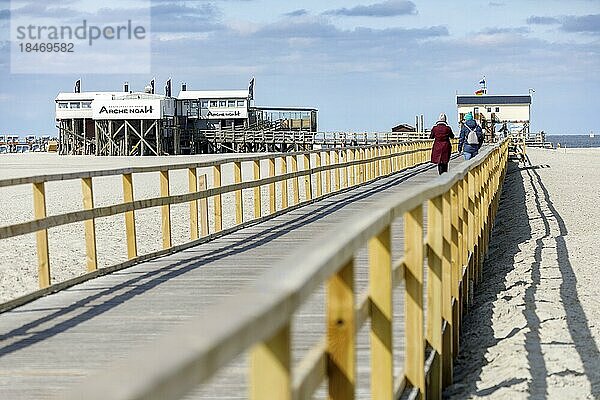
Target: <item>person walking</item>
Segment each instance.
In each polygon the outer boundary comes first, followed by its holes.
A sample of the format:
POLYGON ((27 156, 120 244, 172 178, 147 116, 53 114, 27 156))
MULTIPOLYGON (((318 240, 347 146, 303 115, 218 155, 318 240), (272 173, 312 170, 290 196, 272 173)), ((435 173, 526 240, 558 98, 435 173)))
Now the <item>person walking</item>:
POLYGON ((473 118, 473 114, 470 112, 465 115, 465 120, 461 128, 458 147, 458 151, 463 154, 465 160, 468 160, 476 156, 484 141, 484 136, 481 128, 473 118))
POLYGON ((454 134, 451 128, 447 123, 447 118, 445 113, 441 113, 437 122, 431 131, 430 138, 434 139, 433 148, 432 146, 431 162, 438 165, 438 172, 440 175, 448 171, 448 165, 451 155, 452 147, 450 139, 454 138, 454 134))

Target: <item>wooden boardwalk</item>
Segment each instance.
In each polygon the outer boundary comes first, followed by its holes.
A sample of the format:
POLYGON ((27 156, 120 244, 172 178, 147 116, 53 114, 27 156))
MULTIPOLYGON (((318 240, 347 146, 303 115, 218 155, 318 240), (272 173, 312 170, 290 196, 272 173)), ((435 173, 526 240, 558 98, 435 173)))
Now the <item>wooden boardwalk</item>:
MULTIPOLYGON (((345 192, 198 246, 87 282, 41 299, 0 315, 0 399, 59 399, 63 390, 128 355, 132 351, 146 345, 175 326, 201 314, 209 306, 251 284, 265 271, 299 248, 354 215, 369 212, 369 206, 382 198, 435 178, 437 170, 430 165, 422 165, 345 192)), ((292 326, 293 354, 294 362, 298 362, 325 332, 324 289, 320 288, 295 316, 292 326)), ((243 355, 191 395, 189 399, 229 399, 246 398, 247 363, 243 355)), ((369 397, 369 382, 368 323, 361 331, 358 341, 358 398, 369 397)), ((394 312, 395 348, 402 349, 403 286, 395 291, 394 312)), ((358 253, 356 275, 358 293, 366 290, 366 250, 358 253)), ((402 239, 402 225, 399 220, 392 228, 393 239, 402 239)), ((393 245, 393 260, 401 258, 401 246, 393 245)), ((398 372, 402 367, 402 359, 394 360, 398 372)), ((316 397, 321 398, 325 394, 321 389, 316 397)))

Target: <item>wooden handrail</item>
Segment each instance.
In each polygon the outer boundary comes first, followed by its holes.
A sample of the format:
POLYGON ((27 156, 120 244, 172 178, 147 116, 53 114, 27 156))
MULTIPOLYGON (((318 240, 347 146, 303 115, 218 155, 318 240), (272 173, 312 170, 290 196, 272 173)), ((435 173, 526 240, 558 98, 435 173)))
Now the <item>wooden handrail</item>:
MULTIPOLYGON (((392 290, 399 268, 404 270, 407 299, 405 317, 411 329, 406 332, 405 376, 394 377, 394 385, 390 391, 389 364, 384 362, 385 373, 374 376, 372 385, 386 382, 378 398, 385 398, 390 392, 397 393, 402 387, 439 398, 444 382, 449 381, 440 367, 457 354, 452 344, 457 334, 453 322, 460 321, 463 311, 448 313, 447 302, 460 311, 468 302, 468 292, 487 250, 487 242, 498 206, 508 158, 508 141, 483 149, 477 158, 427 183, 387 198, 373 205, 369 212, 346 223, 323 239, 315 240, 272 268, 252 286, 214 306, 203 316, 184 325, 104 372, 90 377, 65 397, 71 399, 177 399, 204 381, 242 352, 254 347, 262 369, 252 371, 251 393, 262 393, 264 378, 274 373, 277 379, 272 393, 308 397, 328 373, 330 398, 353 398, 354 389, 354 335, 362 323, 360 310, 370 308, 369 317, 374 318, 372 303, 388 304, 387 294, 379 294, 361 302, 360 309, 354 309, 355 292, 351 280, 355 254, 369 242, 372 255, 370 269, 378 271, 378 278, 390 280, 389 284, 377 283, 377 290, 392 290), (290 352, 289 327, 292 316, 317 288, 328 281, 329 315, 328 343, 316 345, 303 367, 301 379, 292 380, 289 365, 273 362, 272 357, 285 357, 290 352), (405 218, 405 258, 391 267, 387 247, 387 230, 399 216, 405 218), (423 289, 423 205, 428 201, 428 241, 425 247, 434 261, 431 272, 443 282, 450 277, 453 290, 444 290, 435 282, 423 289), (425 359, 422 298, 425 293, 431 299, 427 331, 435 350, 425 359), (324 363, 337 366, 323 371, 324 363), (339 347, 332 348, 328 345, 333 339, 339 347), (443 272, 449 265, 453 269, 449 275, 443 272), (332 322, 343 329, 331 329, 332 322)), ((385 360, 393 349, 385 346, 377 346, 378 359, 385 360)), ((391 324, 377 325, 378 334, 390 332, 391 324)), ((386 313, 375 318, 385 318, 386 313)))
MULTIPOLYGON (((414 164, 407 163, 404 168, 426 161, 431 141, 420 141, 404 144, 365 147, 376 150, 377 155, 370 158, 350 159, 338 155, 353 152, 360 148, 354 147, 324 149, 293 153, 283 153, 244 157, 237 157, 207 162, 80 172, 8 179, 0 181, 0 188, 33 183, 34 190, 35 220, 0 227, 0 240, 36 232, 38 256, 40 289, 51 286, 51 271, 47 233, 48 229, 79 222, 85 222, 85 238, 88 273, 98 268, 98 258, 96 248, 96 219, 123 214, 125 218, 125 228, 128 260, 142 260, 138 250, 135 217, 136 211, 161 206, 161 220, 163 250, 172 249, 170 207, 177 204, 190 203, 190 241, 197 241, 199 232, 197 214, 201 213, 202 231, 204 238, 209 234, 207 200, 212 199, 214 206, 214 226, 212 231, 216 233, 224 230, 221 198, 224 194, 235 193, 236 210, 235 225, 242 227, 246 221, 242 206, 245 189, 254 189, 251 194, 254 198, 254 220, 262 220, 260 187, 269 187, 269 215, 276 215, 279 209, 286 209, 313 201, 331 193, 333 188, 329 183, 332 175, 339 176, 339 171, 362 171, 359 179, 346 183, 345 188, 364 182, 364 164, 388 164, 392 158, 410 158, 415 160, 414 164), (83 210, 47 216, 44 189, 46 182, 64 181, 80 179, 82 183, 83 210), (122 175, 123 187, 123 203, 95 208, 93 200, 93 178, 122 175), (149 172, 159 172, 160 184, 160 197, 135 200, 133 188, 134 175, 149 172), (170 171, 187 169, 189 193, 170 196, 170 171), (222 165, 234 165, 234 184, 222 185, 221 176, 222 165), (213 168, 213 188, 206 188, 204 175, 198 175, 197 170, 203 167, 213 168), (252 163, 254 171, 254 180, 242 181, 241 169, 243 163, 252 163), (334 163, 328 162, 311 165, 311 155, 316 154, 316 159, 320 161, 322 152, 327 154, 326 160, 336 159, 334 163), (290 205, 287 201, 287 183, 292 180, 294 204, 290 205), (261 160, 269 160, 269 173, 267 177, 261 176, 261 160), (281 207, 276 207, 277 183, 282 185, 279 192, 286 197, 281 203, 281 207), (300 203, 299 178, 304 178, 304 201, 300 203), (285 169, 277 174, 275 168, 277 158, 285 169), (288 172, 287 159, 292 158, 292 172, 288 172), (303 168, 299 169, 298 158, 304 158, 303 168), (315 195, 312 188, 316 182, 315 195)), ((371 176, 371 180, 395 172, 391 170, 384 170, 385 174, 371 176)), ((8 306, 0 304, 0 310, 6 310, 8 306)), ((10 307, 20 303, 10 301, 10 307)), ((336 186, 335 191, 342 190, 342 186, 336 186)), ((32 300, 28 294, 24 299, 32 300)))
MULTIPOLYGON (((0 188, 35 183, 41 183, 99 177, 114 176, 128 174, 136 174, 156 172, 167 170, 171 171, 195 168, 209 168, 218 165, 239 162, 260 161, 270 159, 274 157, 293 156, 298 156, 328 151, 340 151, 359 148, 380 148, 388 145, 372 145, 365 147, 356 146, 354 147, 341 147, 328 149, 308 150, 308 151, 284 153, 268 153, 263 155, 241 156, 222 158, 216 160, 191 163, 164 164, 152 166, 133 167, 101 170, 94 170, 78 172, 55 174, 39 175, 23 177, 0 179, 0 188)), ((412 142, 402 142, 401 145, 406 145, 409 143, 430 143, 433 141, 427 140, 412 142)))

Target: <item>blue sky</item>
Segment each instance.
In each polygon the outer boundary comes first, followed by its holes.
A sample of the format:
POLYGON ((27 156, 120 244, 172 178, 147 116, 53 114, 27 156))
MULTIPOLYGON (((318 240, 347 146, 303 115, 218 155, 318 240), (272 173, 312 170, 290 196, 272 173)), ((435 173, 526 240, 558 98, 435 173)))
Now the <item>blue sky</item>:
MULTIPOLYGON (((600 0, 440 1, 369 0, 331 1, 224 0, 206 1, 151 0, 152 30, 152 61, 150 74, 33 74, 10 74, 8 0, 0 1, 0 133, 43 134, 54 132, 54 98, 58 92, 72 90, 74 80, 82 77, 84 90, 119 90, 123 81, 129 81, 133 89, 140 89, 155 76, 160 89, 169 77, 173 77, 177 94, 181 81, 187 82, 190 89, 243 89, 252 76, 256 76, 256 104, 261 105, 312 106, 319 108, 320 130, 386 131, 399 122, 413 122, 416 114, 424 114, 429 126, 440 112, 446 112, 455 125, 455 93, 473 93, 481 76, 486 75, 490 94, 523 94, 535 87, 531 129, 557 134, 584 133, 599 129, 595 117, 600 110, 597 99, 600 81, 600 0)), ((36 0, 34 13, 51 16, 58 6, 62 15, 77 9, 79 0, 48 2, 36 0)), ((135 0, 128 0, 131 16, 135 17, 135 0)), ((106 9, 125 3, 105 0, 106 9)), ((29 0, 12 0, 23 4, 29 0)))

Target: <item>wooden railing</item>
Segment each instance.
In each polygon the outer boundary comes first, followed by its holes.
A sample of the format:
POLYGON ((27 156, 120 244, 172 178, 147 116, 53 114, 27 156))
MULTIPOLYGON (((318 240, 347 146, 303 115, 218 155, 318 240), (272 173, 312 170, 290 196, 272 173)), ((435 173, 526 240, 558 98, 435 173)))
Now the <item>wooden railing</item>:
POLYGON ((215 237, 280 214, 341 190, 367 182, 428 161, 432 141, 416 141, 389 145, 324 149, 298 153, 272 154, 250 157, 230 158, 218 161, 60 174, 0 180, 0 189, 29 183, 33 188, 34 220, 0 227, 0 240, 32 233, 36 234, 39 286, 39 291, 0 305, 0 311, 7 310, 44 295, 129 266, 141 261, 193 246, 215 237), (48 230, 77 222, 84 222, 87 274, 62 282, 51 284, 51 272, 48 230), (95 220, 116 215, 124 215, 128 262, 98 269, 95 220), (47 216, 45 185, 50 182, 81 180, 83 210, 47 216), (138 233, 136 229, 136 211, 160 206, 163 250, 143 255, 138 254, 138 233), (100 207, 94 205, 94 178, 122 175, 123 203, 100 207), (171 238, 171 205, 189 203, 190 211, 190 242, 173 247, 171 238), (160 183, 160 197, 136 200, 134 196, 133 181, 137 174, 157 172, 160 183), (189 170, 189 194, 170 195, 170 173, 177 170, 189 170), (226 230, 223 226, 222 196, 228 193, 235 193, 235 226, 226 230), (234 184, 222 185, 221 173, 223 165, 234 165, 234 184), (244 189, 253 189, 245 194, 253 196, 254 210, 253 217, 249 219, 243 209, 244 189), (213 186, 207 189, 205 178, 196 172, 202 168, 212 168, 213 186), (242 164, 251 164, 253 172, 253 181, 242 181, 242 164), (212 200, 214 225, 210 230, 208 226, 207 201, 212 200), (269 214, 263 215, 263 186, 268 188, 269 214), (279 192, 282 197, 281 206, 278 210, 276 199, 279 192), (265 159, 268 168, 261 164, 265 159))
POLYGON ((201 130, 192 132, 210 142, 245 143, 252 143, 256 142, 267 143, 305 144, 329 146, 365 145, 386 144, 390 145, 412 140, 425 140, 429 138, 429 132, 321 132, 317 132, 274 130, 254 130, 242 129, 230 130, 225 129, 221 130, 201 130))
POLYGON ((329 399, 354 399, 356 391, 356 334, 367 320, 371 320, 371 399, 397 399, 402 392, 422 397, 441 398, 441 389, 452 381, 452 362, 458 351, 460 325, 474 286, 482 277, 482 264, 500 197, 508 159, 508 140, 495 145, 484 148, 478 157, 439 178, 373 205, 369 212, 345 223, 343 228, 330 233, 327 240, 317 240, 276 265, 253 286, 213 307, 205 316, 182 327, 104 373, 91 376, 67 397, 71 399, 177 399, 204 381, 242 352, 250 348, 250 399, 309 399, 325 379, 328 384, 329 399), (327 335, 291 373, 291 320, 295 313, 322 283, 326 284, 327 335), (393 291, 403 280, 405 287, 405 335, 404 372, 399 376, 394 376, 392 309, 393 291), (354 285, 355 255, 366 244, 369 252, 369 287, 367 293, 358 294, 354 285), (402 217, 404 226, 403 259, 392 260, 391 224, 402 217), (424 288, 424 269, 427 268, 427 284, 424 288), (424 225, 425 204, 427 215, 427 229, 424 225), (424 295, 427 299, 426 311, 423 303, 424 295))

